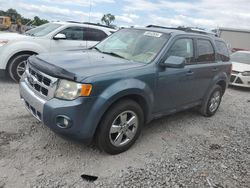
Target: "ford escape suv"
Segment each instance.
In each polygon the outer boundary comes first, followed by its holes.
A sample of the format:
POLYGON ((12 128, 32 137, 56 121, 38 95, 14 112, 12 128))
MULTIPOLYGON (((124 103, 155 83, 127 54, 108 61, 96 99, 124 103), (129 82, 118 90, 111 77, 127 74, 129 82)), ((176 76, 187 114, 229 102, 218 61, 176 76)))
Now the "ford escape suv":
POLYGON ((58 133, 82 140, 88 143, 94 140, 100 149, 112 154, 119 154, 132 146, 138 137, 144 125, 154 119, 183 110, 194 107, 198 107, 201 113, 206 116, 213 116, 218 108, 229 81, 231 70, 231 66, 228 50, 223 40, 212 35, 183 28, 176 29, 153 26, 143 28, 122 29, 95 46, 87 50, 64 53, 43 54, 30 57, 27 62, 26 70, 20 82, 20 95, 26 107, 33 116, 54 131, 58 133))

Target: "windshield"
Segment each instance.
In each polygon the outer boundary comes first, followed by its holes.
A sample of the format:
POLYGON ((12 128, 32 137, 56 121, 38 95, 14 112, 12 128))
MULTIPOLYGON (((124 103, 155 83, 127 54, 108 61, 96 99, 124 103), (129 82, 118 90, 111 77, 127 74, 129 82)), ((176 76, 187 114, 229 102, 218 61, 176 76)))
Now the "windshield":
POLYGON ((246 64, 250 64, 250 53, 238 52, 236 52, 232 54, 231 57, 231 61, 242 63, 246 64))
POLYGON ((147 64, 151 62, 156 56, 160 51, 169 38, 169 35, 165 33, 155 32, 143 30, 129 29, 123 29, 113 34, 108 38, 100 43, 95 47, 98 50, 103 53, 105 53, 126 59, 128 60, 135 61, 147 64))
POLYGON ((44 36, 48 34, 61 26, 60 24, 52 23, 49 23, 45 24, 30 30, 24 33, 27 35, 29 35, 39 37, 44 36))

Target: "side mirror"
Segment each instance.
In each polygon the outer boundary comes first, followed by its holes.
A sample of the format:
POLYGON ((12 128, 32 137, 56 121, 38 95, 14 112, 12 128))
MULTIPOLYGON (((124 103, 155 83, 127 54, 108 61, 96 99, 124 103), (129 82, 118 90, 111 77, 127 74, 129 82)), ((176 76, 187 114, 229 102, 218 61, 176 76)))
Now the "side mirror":
POLYGON ((163 62, 159 64, 164 67, 177 68, 184 68, 184 67, 186 63, 186 59, 184 57, 174 56, 170 56, 163 62))
POLYGON ((53 38, 55 40, 61 40, 66 39, 66 35, 61 33, 56 34, 53 38))

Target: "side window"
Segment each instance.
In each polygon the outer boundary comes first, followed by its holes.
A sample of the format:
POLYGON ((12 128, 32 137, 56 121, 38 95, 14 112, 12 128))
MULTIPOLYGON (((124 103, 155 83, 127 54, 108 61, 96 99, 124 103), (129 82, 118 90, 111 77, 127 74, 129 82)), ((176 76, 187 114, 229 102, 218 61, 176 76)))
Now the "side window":
POLYGON ((84 29, 85 33, 84 31, 85 34, 83 40, 90 41, 100 41, 107 37, 107 34, 100 30, 91 28, 86 28, 84 29))
POLYGON ((215 61, 215 52, 213 47, 210 41, 208 40, 202 39, 198 39, 197 42, 197 56, 198 54, 197 62, 201 63, 205 63, 215 61))
POLYGON ((194 56, 193 40, 191 39, 184 38, 176 40, 169 50, 167 54, 168 58, 170 56, 177 56, 186 58, 187 63, 189 63, 193 62, 194 56))
POLYGON ((228 49, 225 43, 221 41, 215 41, 216 47, 217 47, 218 55, 219 59, 224 62, 225 62, 230 60, 229 53, 228 49))
POLYGON ((70 27, 66 29, 60 32, 60 33, 65 34, 66 38, 66 40, 83 40, 83 34, 84 36, 83 29, 84 28, 79 27, 70 27))

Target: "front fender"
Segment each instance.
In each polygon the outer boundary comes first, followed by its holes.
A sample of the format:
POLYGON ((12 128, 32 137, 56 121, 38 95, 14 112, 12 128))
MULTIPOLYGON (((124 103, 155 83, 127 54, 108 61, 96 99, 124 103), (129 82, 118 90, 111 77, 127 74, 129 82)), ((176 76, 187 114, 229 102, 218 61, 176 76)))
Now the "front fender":
POLYGON ((27 42, 21 41, 19 42, 14 42, 9 44, 2 49, 1 56, 1 63, 0 68, 5 69, 8 63, 8 62, 15 54, 26 51, 30 51, 38 54, 46 52, 49 50, 42 46, 33 42, 27 42))
POLYGON ((130 95, 136 95, 144 99, 145 102, 148 110, 146 115, 145 116, 147 122, 151 120, 152 118, 152 109, 154 98, 153 94, 152 89, 143 82, 139 80, 135 79, 128 79, 124 80, 121 80, 111 85, 104 90, 96 99, 95 103, 93 104, 89 113, 88 119, 91 123, 89 124, 88 133, 93 136, 95 133, 96 129, 102 118, 104 114, 110 107, 113 104, 120 99, 130 95))

